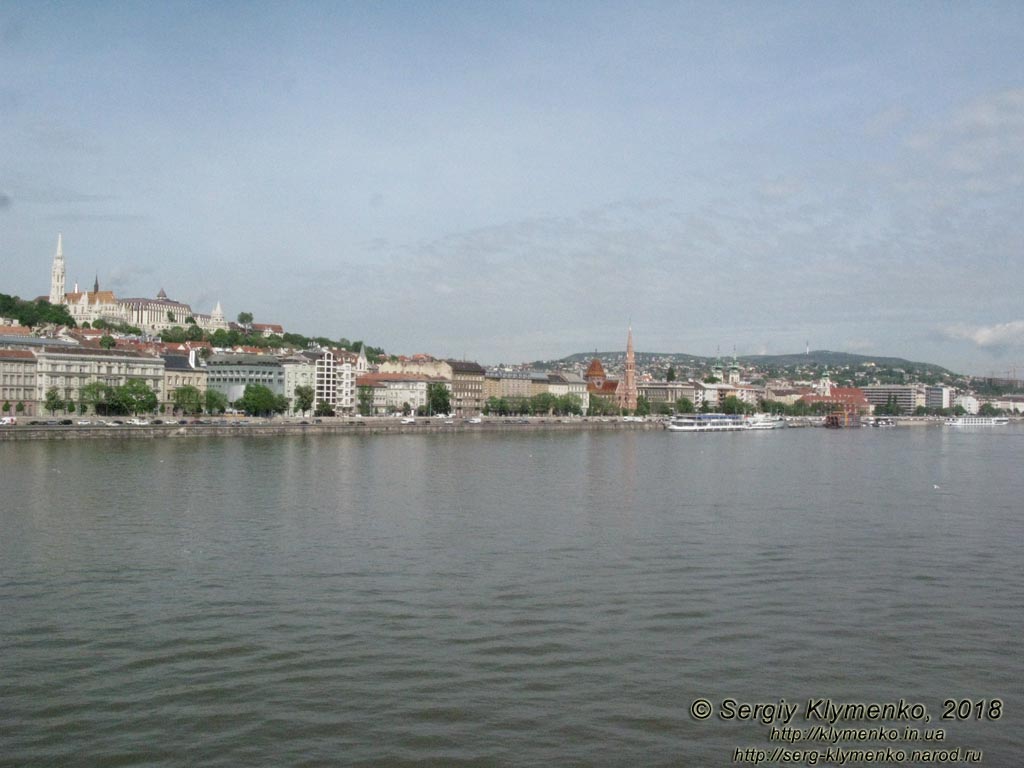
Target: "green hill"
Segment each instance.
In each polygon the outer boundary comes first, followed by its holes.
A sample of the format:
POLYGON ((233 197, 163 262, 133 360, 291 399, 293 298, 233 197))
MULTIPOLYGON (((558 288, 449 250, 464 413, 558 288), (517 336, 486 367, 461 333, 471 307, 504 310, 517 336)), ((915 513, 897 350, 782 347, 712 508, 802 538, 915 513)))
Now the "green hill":
MULTIPOLYGON (((736 358, 741 364, 754 365, 760 368, 776 368, 780 369, 814 367, 845 368, 850 367, 857 368, 869 366, 881 369, 898 369, 936 375, 952 374, 946 369, 930 363, 916 362, 896 357, 866 355, 825 350, 815 350, 805 353, 770 355, 747 355, 736 358)), ((669 365, 685 368, 710 368, 718 361, 727 366, 731 359, 699 356, 682 353, 664 353, 636 352, 637 367, 659 366, 663 367, 669 365)), ((556 361, 537 361, 531 365, 541 369, 587 363, 595 357, 599 358, 604 365, 621 363, 625 356, 625 351, 575 353, 556 361)))

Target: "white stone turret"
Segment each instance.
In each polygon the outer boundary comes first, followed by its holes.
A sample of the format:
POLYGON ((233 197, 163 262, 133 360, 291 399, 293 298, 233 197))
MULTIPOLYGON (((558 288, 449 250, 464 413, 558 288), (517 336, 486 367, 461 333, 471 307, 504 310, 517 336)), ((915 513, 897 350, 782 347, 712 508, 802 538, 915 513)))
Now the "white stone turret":
POLYGON ((65 301, 65 291, 66 269, 63 255, 62 244, 62 235, 59 233, 57 248, 54 258, 51 273, 51 281, 49 302, 54 305, 62 305, 65 301))

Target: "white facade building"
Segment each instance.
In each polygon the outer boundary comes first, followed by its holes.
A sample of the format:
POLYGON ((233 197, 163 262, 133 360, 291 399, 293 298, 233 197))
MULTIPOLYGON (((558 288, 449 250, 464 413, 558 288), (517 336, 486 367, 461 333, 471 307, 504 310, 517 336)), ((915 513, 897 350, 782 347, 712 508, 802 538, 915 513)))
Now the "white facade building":
POLYGON ((310 387, 316 393, 316 367, 314 361, 302 355, 283 359, 280 364, 284 370, 284 395, 288 400, 291 410, 295 411, 297 403, 295 391, 298 386, 310 387))

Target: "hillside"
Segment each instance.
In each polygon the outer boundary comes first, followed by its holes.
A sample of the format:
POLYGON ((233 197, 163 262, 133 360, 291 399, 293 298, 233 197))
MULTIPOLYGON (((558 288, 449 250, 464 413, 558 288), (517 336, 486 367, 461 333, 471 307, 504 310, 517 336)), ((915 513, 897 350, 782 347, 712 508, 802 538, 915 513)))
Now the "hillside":
MULTIPOLYGON (((760 368, 799 368, 813 366, 834 368, 861 367, 870 364, 877 368, 888 368, 922 372, 936 375, 951 374, 946 368, 928 363, 910 361, 903 358, 865 355, 825 350, 814 350, 807 353, 772 355, 754 355, 740 356, 736 359, 742 364, 755 365, 760 368)), ((654 366, 701 367, 708 368, 715 364, 716 358, 699 356, 683 353, 662 353, 636 352, 636 364, 641 367, 654 366)), ((576 353, 554 361, 538 361, 532 364, 539 369, 584 364, 597 357, 605 364, 620 362, 625 358, 625 351, 576 353)), ((731 358, 723 357, 720 362, 727 365, 731 358)))

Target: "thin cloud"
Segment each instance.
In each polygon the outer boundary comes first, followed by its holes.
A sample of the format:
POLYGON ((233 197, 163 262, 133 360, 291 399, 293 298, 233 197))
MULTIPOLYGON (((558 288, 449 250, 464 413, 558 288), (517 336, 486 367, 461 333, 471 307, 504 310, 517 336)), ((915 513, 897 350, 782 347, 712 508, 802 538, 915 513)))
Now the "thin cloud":
POLYGON ((952 339, 969 341, 980 347, 989 348, 1024 345, 1024 319, 1010 322, 986 326, 971 326, 959 325, 946 328, 944 332, 947 337, 952 339))

